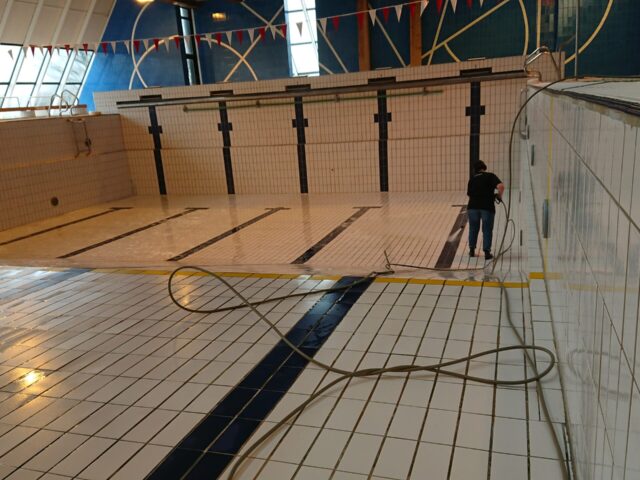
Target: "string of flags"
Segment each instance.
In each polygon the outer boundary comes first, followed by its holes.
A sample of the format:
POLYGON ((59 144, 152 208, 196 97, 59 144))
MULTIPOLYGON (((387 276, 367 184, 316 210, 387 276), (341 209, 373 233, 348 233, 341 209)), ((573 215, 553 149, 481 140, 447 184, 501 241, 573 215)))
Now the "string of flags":
MULTIPOLYGON (((160 38, 151 38, 136 40, 123 40, 76 44, 52 45, 28 45, 14 48, 17 53, 21 48, 26 56, 29 50, 33 56, 37 50, 43 55, 45 51, 50 55, 59 54, 64 50, 68 56, 70 51, 96 52, 100 51, 104 54, 117 53, 119 44, 130 54, 132 49, 137 53, 153 48, 157 52, 162 44, 168 52, 173 42, 178 50, 183 39, 193 38, 199 47, 205 41, 210 48, 214 43, 220 45, 224 38, 230 46, 234 41, 241 45, 246 35, 252 44, 258 35, 261 41, 265 41, 268 31, 274 40, 287 37, 287 23, 276 25, 269 24, 261 27, 247 28, 229 31, 205 33, 181 36, 177 35, 160 38)), ((454 14, 458 8, 458 0, 432 0, 415 0, 409 2, 361 11, 348 13, 317 19, 317 24, 324 34, 339 31, 341 20, 347 17, 356 17, 359 29, 365 28, 368 18, 373 26, 378 22, 388 23, 393 10, 398 23, 401 19, 404 11, 408 9, 411 18, 418 14, 422 16, 431 1, 435 1, 437 10, 440 15, 446 6, 450 6, 454 14)), ((305 26, 305 22, 296 22, 296 28, 301 36, 305 26)), ((472 9, 474 0, 466 0, 467 7, 472 9)), ((8 55, 14 60, 14 49, 8 49, 8 55)), ((475 0, 482 7, 485 0, 475 0)))

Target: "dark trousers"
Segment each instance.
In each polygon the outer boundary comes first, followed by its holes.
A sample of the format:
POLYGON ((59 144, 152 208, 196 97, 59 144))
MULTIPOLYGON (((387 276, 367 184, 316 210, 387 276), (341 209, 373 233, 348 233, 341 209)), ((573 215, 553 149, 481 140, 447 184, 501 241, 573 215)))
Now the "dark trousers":
POLYGON ((483 251, 487 252, 491 250, 492 240, 492 236, 495 213, 488 210, 471 209, 467 211, 469 226, 469 247, 475 249, 476 247, 481 222, 482 222, 483 242, 483 251))

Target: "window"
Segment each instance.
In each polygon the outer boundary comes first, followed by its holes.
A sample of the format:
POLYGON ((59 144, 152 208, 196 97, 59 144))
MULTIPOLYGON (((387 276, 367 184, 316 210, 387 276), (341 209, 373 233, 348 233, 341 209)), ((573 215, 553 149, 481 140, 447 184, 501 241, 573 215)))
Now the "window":
MULTIPOLYGON (((82 86, 94 52, 74 51, 67 52, 63 49, 53 51, 51 55, 45 50, 36 49, 32 54, 30 49, 25 50, 19 45, 0 44, 0 106, 5 108, 49 105, 54 94, 60 95, 64 94, 65 100, 70 102, 74 99, 69 94, 77 95, 82 86), (9 52, 13 53, 13 59, 9 52)), ((53 104, 58 105, 60 100, 56 100, 53 104)))
POLYGON ((180 35, 184 37, 181 51, 182 55, 182 60, 185 77, 185 85, 195 85, 201 83, 200 74, 198 66, 198 54, 196 42, 193 36, 195 33, 192 10, 178 6, 176 9, 178 24, 178 30, 180 35))
POLYGON ((285 0, 285 10, 286 20, 288 27, 288 34, 287 39, 288 43, 290 70, 292 76, 319 76, 319 65, 317 31, 315 0, 285 0))

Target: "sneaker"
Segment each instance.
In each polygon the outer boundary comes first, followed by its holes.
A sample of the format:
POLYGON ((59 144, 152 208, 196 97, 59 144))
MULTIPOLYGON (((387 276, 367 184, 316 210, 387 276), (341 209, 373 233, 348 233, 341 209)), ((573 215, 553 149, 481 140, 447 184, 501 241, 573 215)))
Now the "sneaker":
POLYGON ((485 251, 485 260, 490 260, 494 258, 494 256, 489 252, 491 251, 485 251))
POLYGON ((475 248, 470 248, 469 256, 471 257, 475 257, 475 248))

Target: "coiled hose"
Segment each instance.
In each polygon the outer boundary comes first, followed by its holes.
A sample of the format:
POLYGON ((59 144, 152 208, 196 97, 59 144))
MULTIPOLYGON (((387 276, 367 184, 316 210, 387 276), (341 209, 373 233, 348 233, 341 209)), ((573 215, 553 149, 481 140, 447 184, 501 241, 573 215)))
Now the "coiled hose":
MULTIPOLYGON (((221 276, 213 272, 197 266, 182 266, 172 272, 168 281, 168 291, 172 302, 180 308, 189 312, 207 314, 223 312, 247 307, 273 330, 279 338, 295 352, 309 362, 329 372, 336 373, 338 377, 314 393, 304 402, 290 412, 265 433, 253 442, 237 459, 229 472, 228 479, 232 480, 242 465, 256 449, 272 435, 326 392, 341 382, 355 378, 375 377, 386 374, 403 373, 429 372, 494 386, 505 386, 524 385, 535 382, 545 420, 550 428, 558 459, 562 466, 563 480, 569 480, 569 470, 549 412, 541 386, 541 380, 552 371, 556 363, 555 355, 551 350, 540 346, 526 344, 511 318, 509 303, 503 279, 494 275, 498 260, 504 256, 512 246, 515 235, 515 225, 510 216, 511 187, 509 188, 507 204, 502 203, 505 209, 506 221, 498 252, 492 261, 481 267, 453 269, 443 269, 391 263, 385 253, 387 260, 387 272, 373 272, 363 279, 348 285, 307 292, 299 293, 252 302, 221 276), (285 334, 276 327, 257 307, 264 304, 292 298, 346 290, 378 276, 390 273, 393 266, 399 266, 424 270, 457 272, 455 271, 486 271, 491 266, 491 272, 485 274, 485 280, 497 281, 505 298, 505 315, 520 344, 495 348, 453 360, 426 365, 402 365, 380 368, 370 368, 352 371, 344 370, 317 360, 302 351, 288 340, 285 334), (193 270, 212 276, 228 288, 240 301, 240 305, 211 309, 203 309, 191 308, 180 303, 173 293, 173 281, 177 274, 187 269, 193 270), (452 366, 467 363, 477 358, 515 350, 522 351, 533 373, 530 377, 513 380, 502 380, 479 377, 446 369, 452 366), (537 369, 536 362, 530 353, 535 351, 546 354, 549 364, 541 373, 537 369), (513 235, 507 247, 504 249, 509 225, 513 226, 513 235)), ((518 120, 528 103, 541 92, 567 79, 562 79, 548 84, 534 92, 519 109, 512 126, 509 148, 509 181, 512 177, 513 151, 513 141, 518 120)))

